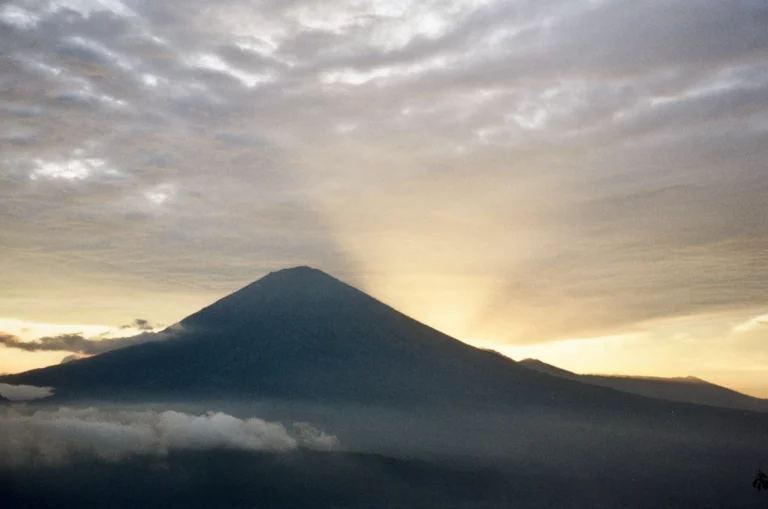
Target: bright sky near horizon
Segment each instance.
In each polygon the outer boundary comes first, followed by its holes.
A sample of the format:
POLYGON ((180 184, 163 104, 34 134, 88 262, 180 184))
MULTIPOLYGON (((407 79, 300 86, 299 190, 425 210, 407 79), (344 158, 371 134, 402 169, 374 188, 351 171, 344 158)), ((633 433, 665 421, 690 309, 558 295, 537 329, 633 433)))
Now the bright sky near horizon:
MULTIPOLYGON (((475 345, 497 349, 514 358, 535 357, 573 371, 671 376, 692 375, 768 398, 768 4, 763 0, 387 0, 376 1, 244 0, 9 0, 0 7, 0 334, 25 341, 61 334, 118 335, 138 317, 156 325, 172 323, 273 270, 303 264, 321 268, 426 323, 475 345)), ((0 372, 14 372, 59 362, 69 351, 28 351, 0 346, 0 372)))

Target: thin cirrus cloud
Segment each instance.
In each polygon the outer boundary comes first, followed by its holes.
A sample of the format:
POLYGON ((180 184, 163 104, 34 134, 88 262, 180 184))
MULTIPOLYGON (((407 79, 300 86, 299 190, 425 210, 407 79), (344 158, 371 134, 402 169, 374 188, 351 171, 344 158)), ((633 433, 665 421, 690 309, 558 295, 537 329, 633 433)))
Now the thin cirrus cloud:
POLYGON ((768 125, 768 7, 752 0, 681 2, 450 1, 411 2, 175 2, 72 0, 15 0, 0 7, 4 100, 0 113, 0 206, 10 295, 2 302, 12 317, 42 321, 69 320, 122 324, 132 316, 151 316, 168 324, 272 269, 306 263, 328 269, 415 316, 464 339, 514 345, 635 332, 656 323, 692 316, 758 316, 763 306, 768 229, 762 213, 768 184, 763 177, 768 125), (77 287, 66 310, 57 301, 77 287), (48 284, 30 285, 31 274, 48 284))

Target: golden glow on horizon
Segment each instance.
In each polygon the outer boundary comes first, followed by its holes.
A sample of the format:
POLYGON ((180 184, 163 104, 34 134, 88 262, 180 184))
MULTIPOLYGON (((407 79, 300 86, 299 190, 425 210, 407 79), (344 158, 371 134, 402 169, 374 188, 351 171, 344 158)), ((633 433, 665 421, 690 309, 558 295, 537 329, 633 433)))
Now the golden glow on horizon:
POLYGON ((114 328, 106 325, 84 324, 62 324, 38 323, 8 318, 0 318, 0 331, 17 336, 24 340, 30 340, 46 336, 53 336, 65 334, 81 334, 87 337, 97 336, 112 331, 114 328))
POLYGON ((763 349, 768 336, 768 326, 764 325, 768 314, 738 319, 730 313, 721 315, 685 317, 647 323, 636 332, 623 334, 571 339, 528 345, 505 345, 486 340, 469 343, 496 350, 515 360, 534 358, 576 373, 639 376, 676 377, 693 376, 758 397, 768 398, 768 381, 765 376, 765 367, 759 360, 749 362, 749 350, 763 349), (704 345, 703 349, 693 345, 704 345))

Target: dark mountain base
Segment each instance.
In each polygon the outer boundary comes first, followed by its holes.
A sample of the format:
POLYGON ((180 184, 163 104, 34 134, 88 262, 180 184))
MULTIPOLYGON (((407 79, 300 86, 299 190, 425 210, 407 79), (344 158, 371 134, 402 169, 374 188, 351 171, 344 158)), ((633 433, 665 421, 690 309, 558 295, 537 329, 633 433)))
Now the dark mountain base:
POLYGON ((748 481, 742 489, 731 492, 696 483, 679 483, 671 479, 582 478, 565 476, 524 474, 499 467, 481 467, 390 458, 374 455, 301 451, 287 454, 255 453, 220 450, 211 452, 176 452, 165 458, 138 457, 117 463, 93 461, 61 466, 0 472, 0 506, 6 509, 25 508, 143 508, 195 507, 218 508, 391 508, 395 507, 486 508, 518 507, 533 508, 567 507, 572 508, 641 508, 764 507, 764 497, 750 491, 748 481))

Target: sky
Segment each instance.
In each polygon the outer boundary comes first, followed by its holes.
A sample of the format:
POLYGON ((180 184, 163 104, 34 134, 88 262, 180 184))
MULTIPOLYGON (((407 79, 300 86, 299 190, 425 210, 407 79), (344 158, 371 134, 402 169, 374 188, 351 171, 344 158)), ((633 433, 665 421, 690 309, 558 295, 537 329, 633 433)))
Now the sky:
MULTIPOLYGON (((13 0, 0 3, 0 329, 5 345, 68 334, 106 339, 168 325, 272 271, 301 264, 320 268, 424 322, 469 343, 498 350, 512 358, 535 357, 578 372, 699 377, 768 398, 768 3, 764 0, 390 0, 375 1, 245 0, 13 0)), ((14 372, 56 363, 78 351, 0 347, 0 372, 14 372)))

